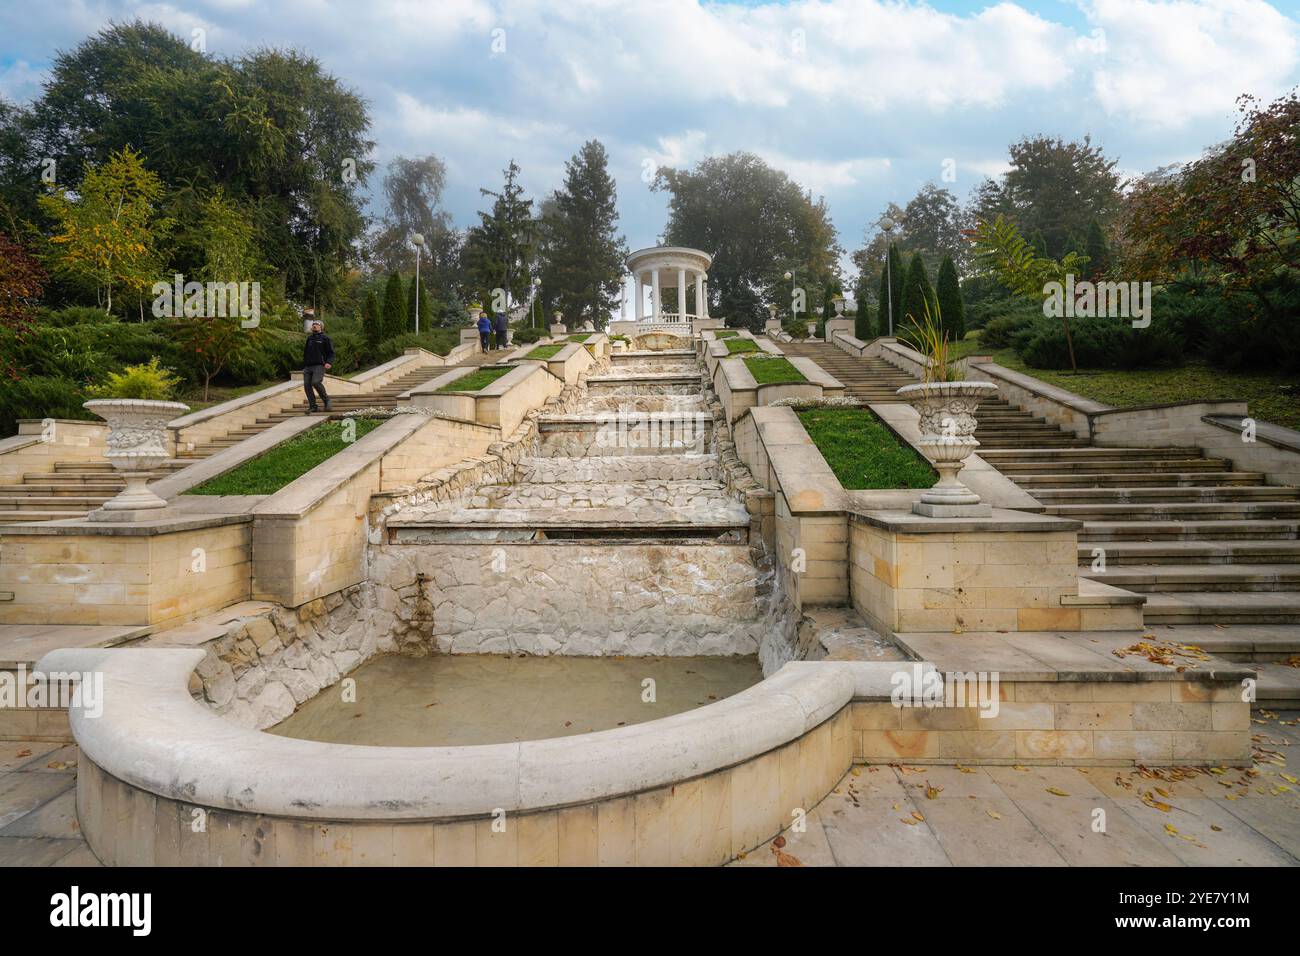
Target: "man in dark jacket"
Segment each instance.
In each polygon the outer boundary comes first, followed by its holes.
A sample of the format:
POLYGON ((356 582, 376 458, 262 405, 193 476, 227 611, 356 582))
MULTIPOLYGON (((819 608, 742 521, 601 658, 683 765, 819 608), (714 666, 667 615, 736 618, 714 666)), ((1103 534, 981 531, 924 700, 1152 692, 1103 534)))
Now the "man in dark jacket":
POLYGON ((503 349, 508 345, 509 322, 507 314, 503 311, 497 311, 495 319, 496 343, 496 349, 503 349))
POLYGON ((331 368, 335 353, 331 339, 323 333, 321 323, 317 321, 311 324, 311 332, 305 342, 303 380, 308 403, 308 414, 316 413, 318 409, 314 389, 323 403, 325 411, 331 411, 331 402, 324 386, 325 372, 331 368))

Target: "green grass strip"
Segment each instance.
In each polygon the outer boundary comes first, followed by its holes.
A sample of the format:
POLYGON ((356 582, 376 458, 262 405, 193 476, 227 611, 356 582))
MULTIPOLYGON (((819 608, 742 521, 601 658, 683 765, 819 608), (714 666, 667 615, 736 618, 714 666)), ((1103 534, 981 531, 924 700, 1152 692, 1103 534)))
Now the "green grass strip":
POLYGON ((439 387, 437 392, 461 392, 478 391, 493 383, 498 379, 512 371, 513 367, 486 367, 478 369, 439 387))
POLYGON ((798 383, 807 381, 806 377, 785 357, 764 355, 747 357, 742 360, 758 385, 785 383, 798 383))
POLYGON ((545 360, 553 357, 564 347, 564 343, 557 343, 537 346, 524 356, 525 359, 538 360, 545 360))
POLYGON ((730 329, 726 330, 715 330, 714 335, 715 339, 725 339, 734 337, 739 334, 739 330, 730 329))
POLYGON ((382 424, 382 419, 356 418, 353 442, 343 441, 346 420, 323 422, 229 471, 185 492, 194 495, 266 495, 275 493, 382 424))
POLYGON ((938 478, 925 458, 899 438, 867 408, 813 408, 797 411, 799 419, 845 489, 867 489, 929 488, 938 478))
POLYGON ((578 343, 584 343, 595 333, 585 333, 568 336, 567 341, 578 343))
POLYGON ((723 340, 730 354, 759 351, 759 347, 756 342, 751 339, 733 338, 729 338, 723 340))

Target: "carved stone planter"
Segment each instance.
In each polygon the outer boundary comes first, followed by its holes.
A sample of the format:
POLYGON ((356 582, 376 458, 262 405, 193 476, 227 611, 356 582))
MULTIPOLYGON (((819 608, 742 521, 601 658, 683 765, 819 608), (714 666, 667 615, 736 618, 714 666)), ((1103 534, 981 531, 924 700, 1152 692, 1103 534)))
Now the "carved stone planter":
POLYGON ((100 507, 103 514, 94 520, 130 520, 129 513, 166 507, 167 502, 146 487, 147 481, 154 476, 157 468, 170 457, 166 442, 167 423, 190 409, 184 403, 135 399, 104 399, 85 402, 83 407, 107 421, 109 428, 105 457, 122 475, 126 483, 124 490, 100 507))
POLYGON ((996 393, 998 387, 992 382, 955 381, 914 384, 898 389, 897 394, 910 402, 919 411, 921 436, 918 443, 940 474, 938 482, 921 496, 913 509, 916 513, 936 517, 961 517, 987 515, 992 509, 956 477, 965 460, 980 444, 973 436, 977 426, 975 412, 980 401, 996 393))

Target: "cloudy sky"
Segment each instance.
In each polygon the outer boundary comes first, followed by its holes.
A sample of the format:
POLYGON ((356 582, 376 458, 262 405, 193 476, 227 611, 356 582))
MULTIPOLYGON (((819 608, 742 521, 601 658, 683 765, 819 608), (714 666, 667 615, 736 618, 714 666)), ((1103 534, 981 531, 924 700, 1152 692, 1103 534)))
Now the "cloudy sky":
POLYGON ((210 53, 233 56, 262 44, 308 50, 370 101, 379 163, 399 154, 437 153, 449 168, 447 205, 460 226, 472 222, 480 185, 496 186, 510 157, 521 163, 526 187, 537 197, 558 185, 565 160, 588 138, 600 138, 610 152, 624 230, 632 248, 653 244, 665 221, 665 197, 648 190, 646 170, 740 149, 756 152, 828 201, 845 248, 854 249, 888 200, 905 203, 926 180, 946 184, 961 196, 1004 166, 1007 143, 1027 134, 1091 135, 1132 174, 1191 157, 1232 130, 1235 98, 1245 91, 1269 99, 1300 83, 1300 15, 1295 0, 1031 0, 991 4, 974 0, 811 0, 700 3, 696 0, 381 0, 55 0, 56 16, 48 0, 5 0, 0 5, 0 94, 22 102, 36 96, 56 50, 69 49, 111 20, 153 19, 188 39, 201 29, 210 53))

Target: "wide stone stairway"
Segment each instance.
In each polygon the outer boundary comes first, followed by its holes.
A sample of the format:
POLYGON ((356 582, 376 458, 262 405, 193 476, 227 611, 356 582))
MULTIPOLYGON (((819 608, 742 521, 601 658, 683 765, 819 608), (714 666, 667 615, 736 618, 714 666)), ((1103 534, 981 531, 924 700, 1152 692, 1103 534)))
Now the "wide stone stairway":
MULTIPOLYGON (((123 481, 108 460, 92 461, 57 461, 52 472, 25 473, 21 483, 0 484, 0 523, 56 520, 82 517, 114 496, 124 487, 123 481)), ((332 414, 345 415, 376 406, 389 407, 399 403, 398 395, 454 368, 491 364, 504 352, 477 353, 458 366, 430 366, 415 370, 371 391, 332 397, 332 414)), ((194 448, 180 450, 176 456, 163 464, 159 474, 174 473, 266 430, 280 422, 307 414, 307 405, 305 397, 289 408, 269 415, 194 448)))
POLYGON ((786 355, 810 358, 836 379, 845 385, 845 395, 869 403, 893 403, 903 401, 896 394, 898 388, 915 383, 917 379, 880 358, 861 358, 846 352, 832 344, 816 342, 807 343, 792 342, 780 344, 781 349, 786 355))
MULTIPOLYGON (((903 386, 917 383, 918 379, 879 357, 856 357, 834 345, 825 343, 792 343, 781 343, 782 351, 788 355, 810 358, 845 386, 845 395, 867 403, 896 403, 904 401, 895 393, 903 386)), ((1014 406, 1003 399, 996 397, 980 402, 977 416, 980 423, 975 437, 986 445, 1002 447, 1004 443, 1028 439, 1044 447, 1066 447, 1086 445, 1087 441, 1060 430, 1054 425, 1014 406)))
MULTIPOLYGON (((1045 513, 1076 519, 1084 524, 1078 536, 1080 575, 1147 596, 1143 619, 1158 640, 1193 646, 1223 659, 1255 663, 1260 676, 1257 704, 1293 708, 1300 699, 1300 488, 1266 484, 1263 474, 1237 470, 1229 459, 1209 457, 1198 447, 1129 448, 1097 446, 998 397, 980 404, 976 437, 982 444, 977 453, 1041 502, 1045 513)), ((785 352, 809 357, 848 385, 848 394, 869 402, 898 400, 880 395, 915 380, 882 360, 857 358, 831 344, 782 344, 785 352)))
POLYGON ((1080 575, 1147 596, 1143 619, 1156 640, 1194 647, 1227 660, 1254 662, 1259 672, 1259 706, 1293 706, 1300 697, 1300 669, 1288 662, 1300 662, 1300 489, 1266 484, 1263 474, 1236 470, 1229 459, 1208 457, 1197 447, 1142 448, 1043 446, 1035 435, 1005 438, 998 447, 982 446, 977 453, 1043 503, 1045 513, 1077 519, 1084 524, 1078 536, 1080 575))

